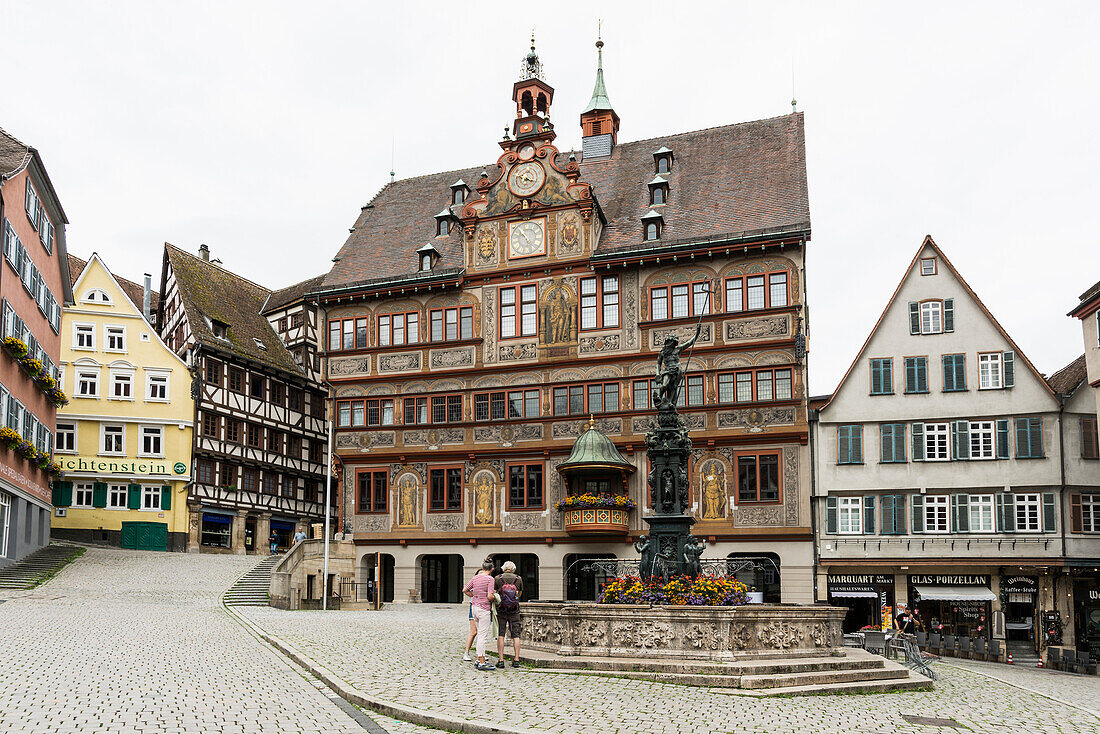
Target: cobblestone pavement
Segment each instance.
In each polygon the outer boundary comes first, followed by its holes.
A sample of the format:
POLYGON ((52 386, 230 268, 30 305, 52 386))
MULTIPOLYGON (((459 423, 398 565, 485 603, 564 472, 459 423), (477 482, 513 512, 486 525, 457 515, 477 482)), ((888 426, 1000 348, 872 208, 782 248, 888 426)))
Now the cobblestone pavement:
MULTIPOLYGON (((259 560, 255 557, 158 553, 93 548, 49 583, 31 592, 0 592, 0 660, 0 732, 104 734, 118 732, 257 734, 270 732, 360 734, 369 731, 339 708, 289 661, 250 634, 220 607, 220 594, 259 560)), ((389 734, 425 734, 435 731, 370 714, 389 734)))
POLYGON ((381 612, 287 612, 264 608, 244 608, 243 613, 260 627, 286 641, 367 695, 461 719, 484 719, 486 709, 497 723, 514 728, 583 734, 641 733, 672 734, 706 732, 768 732, 772 734, 846 732, 951 732, 960 730, 913 725, 901 718, 902 714, 953 719, 976 733, 1047 732, 1094 734, 1100 729, 1100 715, 1066 706, 1042 693, 1100 713, 1100 679, 982 663, 964 663, 965 667, 936 666, 941 678, 933 692, 757 699, 705 689, 631 680, 541 673, 523 669, 480 673, 460 658, 466 627, 465 606, 395 605, 381 612), (978 671, 1010 680, 1013 686, 989 678, 978 671))

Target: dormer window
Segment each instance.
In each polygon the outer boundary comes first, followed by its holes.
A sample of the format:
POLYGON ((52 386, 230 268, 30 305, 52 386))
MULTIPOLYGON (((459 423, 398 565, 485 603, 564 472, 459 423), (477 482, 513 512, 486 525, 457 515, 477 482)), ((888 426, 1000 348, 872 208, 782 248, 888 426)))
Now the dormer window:
POLYGON ((204 317, 213 337, 224 340, 228 340, 228 331, 229 325, 224 322, 208 317, 204 317))
POLYGON ((647 242, 658 241, 661 237, 663 222, 662 215, 651 209, 646 215, 642 217, 644 240, 647 242))
POLYGON ((439 258, 439 252, 430 242, 417 250, 417 254, 419 263, 419 272, 425 272, 431 271, 439 258))
POLYGON ((459 205, 464 203, 469 192, 469 187, 463 180, 459 179, 450 185, 452 192, 451 205, 459 205))
POLYGON ((650 195, 650 205, 662 205, 667 202, 669 186, 667 180, 661 176, 656 176, 648 184, 650 195))
POLYGON ((254 342, 259 349, 266 351, 267 349, 266 345, 258 338, 253 337, 254 342))
POLYGON ((431 255, 427 253, 421 254, 420 265, 420 271, 430 271, 432 266, 431 255))
POLYGON ((449 221, 445 219, 441 219, 437 221, 437 236, 444 236, 449 234, 449 221))
POLYGON ((661 205, 665 203, 665 189, 662 187, 656 187, 651 190, 651 205, 661 205))
POLYGON ((653 153, 655 164, 655 170, 658 175, 669 173, 673 163, 673 155, 671 150, 663 146, 653 153))

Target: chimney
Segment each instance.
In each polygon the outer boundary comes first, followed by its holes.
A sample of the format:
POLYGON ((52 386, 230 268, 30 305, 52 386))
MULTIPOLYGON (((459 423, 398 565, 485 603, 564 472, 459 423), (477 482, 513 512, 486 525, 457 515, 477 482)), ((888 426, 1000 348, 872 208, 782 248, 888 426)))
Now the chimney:
POLYGON ((151 323, 151 315, 150 311, 151 303, 151 274, 145 272, 144 276, 143 299, 142 308, 145 319, 151 323))
POLYGON ((210 261, 210 251, 208 246, 205 243, 200 245, 199 252, 200 257, 205 261, 210 261))

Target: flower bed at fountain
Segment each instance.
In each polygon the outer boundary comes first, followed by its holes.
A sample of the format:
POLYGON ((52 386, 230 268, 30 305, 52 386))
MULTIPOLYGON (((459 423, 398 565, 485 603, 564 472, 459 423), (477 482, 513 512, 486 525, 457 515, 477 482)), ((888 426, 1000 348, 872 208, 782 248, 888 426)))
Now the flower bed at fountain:
POLYGON ((665 580, 653 578, 647 579, 631 576, 612 579, 605 584, 598 600, 599 604, 647 604, 681 606, 739 606, 747 603, 748 587, 734 578, 700 576, 694 579, 684 575, 665 580))

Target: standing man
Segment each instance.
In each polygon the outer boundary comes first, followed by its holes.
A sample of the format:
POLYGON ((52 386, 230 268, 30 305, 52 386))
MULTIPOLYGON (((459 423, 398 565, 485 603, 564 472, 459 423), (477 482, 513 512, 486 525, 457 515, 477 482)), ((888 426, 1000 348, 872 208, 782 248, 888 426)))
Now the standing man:
POLYGON ((269 540, 270 544, 270 554, 275 555, 277 551, 279 540, 277 532, 273 529, 271 532, 269 540))
POLYGON ((294 542, 295 544, 301 541, 306 539, 306 533, 300 529, 295 532, 294 538, 294 542))
POLYGON ((499 658, 497 664, 498 669, 505 667, 504 647, 506 630, 510 630, 514 653, 512 666, 519 668, 521 624, 519 602, 523 592, 522 578, 515 574, 516 566, 511 560, 502 565, 502 572, 495 580, 495 590, 498 601, 498 636, 497 641, 499 658))

